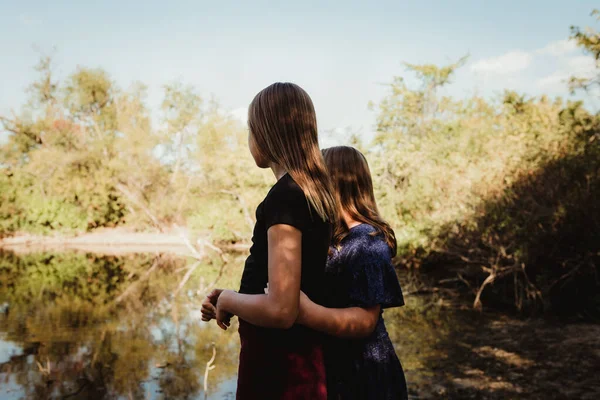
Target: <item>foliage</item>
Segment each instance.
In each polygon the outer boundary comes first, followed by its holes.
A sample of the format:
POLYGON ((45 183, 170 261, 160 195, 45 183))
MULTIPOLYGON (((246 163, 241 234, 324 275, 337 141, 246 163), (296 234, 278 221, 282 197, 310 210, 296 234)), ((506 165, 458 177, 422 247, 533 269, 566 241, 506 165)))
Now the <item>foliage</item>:
POLYGON ((102 69, 79 68, 63 82, 56 82, 52 74, 51 59, 43 58, 37 68, 41 77, 30 86, 31 99, 21 114, 13 118, 0 117, 0 122, 9 135, 8 142, 0 147, 2 199, 0 212, 3 217, 0 232, 5 235, 21 231, 37 233, 77 233, 97 228, 124 225, 141 229, 149 227, 163 229, 173 223, 184 225, 189 221, 192 227, 207 231, 217 226, 218 239, 236 239, 242 232, 247 233, 248 218, 223 222, 222 215, 250 215, 249 207, 256 204, 268 183, 253 166, 253 162, 246 148, 246 133, 241 124, 222 113, 216 103, 205 104, 193 88, 177 84, 167 85, 158 123, 153 122, 145 102, 145 86, 136 83, 128 90, 119 89, 102 69), (199 218, 207 208, 220 210, 215 220, 199 218))
MULTIPOLYGON (((418 268, 464 282, 476 306, 486 303, 511 304, 520 309, 576 310, 588 314, 599 310, 597 271, 600 238, 598 212, 598 161, 600 157, 600 117, 589 112, 581 102, 569 102, 508 91, 491 100, 480 97, 454 98, 442 95, 444 87, 450 84, 455 71, 467 61, 466 57, 446 66, 405 64, 421 83, 413 88, 403 76, 393 77, 387 95, 373 108, 377 113, 377 134, 372 143, 363 143, 354 135, 349 140, 365 152, 370 162, 380 209, 396 230, 399 245, 398 264, 418 268)), ((52 76, 51 59, 43 58, 38 66, 40 77, 30 88, 31 100, 22 112, 14 118, 0 117, 3 129, 11 133, 8 142, 0 147, 0 234, 6 235, 21 231, 50 234, 71 233, 121 225, 137 229, 164 229, 175 223, 217 241, 249 241, 253 222, 253 211, 273 180, 267 172, 256 169, 247 148, 247 132, 239 122, 223 114, 216 102, 203 99, 194 88, 176 82, 166 86, 160 113, 153 117, 145 102, 145 87, 138 82, 126 90, 119 88, 103 70, 79 68, 62 83, 52 76)), ((600 38, 595 30, 572 27, 572 38, 598 63, 600 38)), ((598 83, 598 76, 574 77, 571 88, 589 88, 598 83)))
MULTIPOLYGON (((584 51, 593 57, 595 61, 597 69, 600 67, 600 33, 590 27, 583 29, 579 27, 573 26, 571 28, 571 39, 575 41, 584 51)), ((596 73, 596 76, 576 77, 578 76, 571 77, 569 84, 572 90, 583 89, 587 90, 595 86, 600 85, 600 74, 596 73)), ((600 20, 600 10, 596 9, 592 11, 591 15, 596 17, 599 22, 600 20)))
POLYGON ((393 78, 388 94, 378 106, 378 134, 369 153, 380 207, 396 228, 399 245, 398 263, 410 267, 419 267, 445 281, 456 276, 468 285, 476 307, 480 307, 482 298, 489 303, 515 306, 524 311, 542 306, 548 310, 596 315, 600 311, 598 271, 600 248, 600 218, 598 205, 600 177, 600 118, 589 113, 581 102, 565 103, 560 99, 534 98, 508 91, 500 98, 490 102, 476 96, 462 100, 439 96, 437 90, 447 83, 460 62, 446 67, 425 66, 421 67, 409 66, 423 82, 417 89, 410 88, 401 77, 393 78))

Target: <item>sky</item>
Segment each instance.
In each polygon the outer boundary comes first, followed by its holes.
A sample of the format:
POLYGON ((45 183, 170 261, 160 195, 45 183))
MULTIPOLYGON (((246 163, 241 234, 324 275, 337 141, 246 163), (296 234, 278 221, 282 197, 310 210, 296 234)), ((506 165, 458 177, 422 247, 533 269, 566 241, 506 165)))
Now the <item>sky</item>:
MULTIPOLYGON (((258 91, 275 81, 292 81, 306 89, 315 103, 320 131, 333 132, 351 131, 367 135, 374 130, 375 113, 368 108, 369 101, 376 103, 385 96, 388 84, 394 76, 407 75, 403 62, 448 64, 469 53, 469 62, 458 71, 447 92, 457 97, 475 93, 490 97, 496 96, 507 88, 534 96, 544 93, 569 97, 565 81, 569 76, 587 74, 593 69, 593 61, 568 40, 570 25, 598 27, 589 12, 599 7, 597 0, 525 0, 317 1, 175 1, 59 1, 0 0, 0 115, 17 112, 26 100, 25 89, 36 76, 33 68, 41 54, 54 54, 54 66, 58 77, 65 77, 79 66, 104 68, 122 89, 138 80, 148 85, 148 104, 155 109, 160 104, 163 84, 175 82, 194 85, 205 98, 214 96, 223 109, 244 120, 247 105, 258 91)), ((586 99, 592 107, 598 107, 594 98, 586 99)))

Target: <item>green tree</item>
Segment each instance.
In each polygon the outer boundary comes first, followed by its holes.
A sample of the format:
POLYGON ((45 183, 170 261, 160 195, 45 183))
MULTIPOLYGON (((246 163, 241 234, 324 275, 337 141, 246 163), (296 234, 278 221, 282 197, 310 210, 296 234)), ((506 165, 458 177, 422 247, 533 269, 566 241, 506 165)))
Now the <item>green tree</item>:
MULTIPOLYGON (((576 41, 576 42, 585 52, 593 57, 595 61, 597 71, 600 71, 600 33, 590 27, 583 29, 579 27, 573 26, 571 28, 571 39, 576 41)), ((572 77, 569 83, 572 90, 583 89, 588 90, 600 84, 600 74, 596 72, 595 76, 581 77, 572 77)), ((596 17, 596 21, 600 21, 600 10, 596 9, 592 11, 591 16, 596 17)))
POLYGON ((146 102, 146 87, 138 82, 126 90, 117 87, 104 70, 80 67, 63 82, 53 79, 51 59, 44 56, 37 67, 41 77, 30 86, 30 100, 19 115, 0 119, 3 129, 9 133, 8 142, 0 147, 0 163, 3 172, 0 183, 4 188, 0 212, 8 218, 2 222, 2 232, 6 234, 19 231, 76 233, 101 227, 124 225, 140 229, 152 228, 162 230, 174 223, 211 233, 217 239, 244 239, 252 222, 252 210, 268 183, 255 167, 247 151, 246 132, 241 124, 222 112, 215 100, 205 103, 193 87, 177 83, 165 86, 165 94, 158 123, 152 121, 146 102))

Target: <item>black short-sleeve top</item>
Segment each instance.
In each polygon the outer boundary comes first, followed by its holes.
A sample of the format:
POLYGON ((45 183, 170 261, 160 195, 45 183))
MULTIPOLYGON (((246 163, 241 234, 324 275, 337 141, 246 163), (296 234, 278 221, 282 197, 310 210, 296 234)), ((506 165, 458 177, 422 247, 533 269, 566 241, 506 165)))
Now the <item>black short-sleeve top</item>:
POLYGON ((256 212, 256 222, 253 232, 252 243, 249 256, 246 260, 240 287, 240 293, 253 294, 263 294, 268 281, 268 254, 267 231, 271 226, 279 224, 291 225, 302 232, 301 288, 313 301, 320 302, 324 297, 324 276, 327 257, 332 231, 332 227, 330 223, 322 219, 308 201, 303 191, 290 175, 285 173, 270 190, 265 198, 258 206, 256 212))

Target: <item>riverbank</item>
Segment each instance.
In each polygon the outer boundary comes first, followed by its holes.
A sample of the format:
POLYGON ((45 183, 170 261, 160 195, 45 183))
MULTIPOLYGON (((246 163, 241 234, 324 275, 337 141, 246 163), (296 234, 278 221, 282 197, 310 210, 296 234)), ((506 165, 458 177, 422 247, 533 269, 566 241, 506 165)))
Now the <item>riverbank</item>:
POLYGON ((600 384, 595 373, 600 367, 600 325, 585 323, 564 324, 540 318, 525 319, 500 313, 480 313, 470 310, 457 313, 452 317, 452 324, 446 332, 435 338, 435 342, 426 353, 420 349, 408 350, 416 342, 411 338, 395 342, 401 359, 403 354, 419 359, 418 368, 408 368, 406 372, 412 399, 575 399, 588 400, 600 398, 600 384))
MULTIPOLYGON (((71 250, 108 255, 119 255, 141 253, 167 253, 184 256, 191 254, 190 246, 194 241, 196 247, 201 246, 203 241, 191 240, 189 234, 185 229, 162 232, 137 232, 122 228, 104 228, 74 236, 43 236, 27 234, 20 234, 10 237, 0 238, 0 249, 11 251, 18 254, 22 254, 46 251, 60 251, 71 250)), ((243 243, 228 244, 218 245, 225 251, 242 251, 247 250, 249 246, 243 243)))

